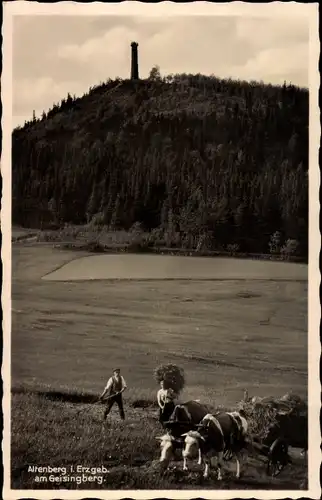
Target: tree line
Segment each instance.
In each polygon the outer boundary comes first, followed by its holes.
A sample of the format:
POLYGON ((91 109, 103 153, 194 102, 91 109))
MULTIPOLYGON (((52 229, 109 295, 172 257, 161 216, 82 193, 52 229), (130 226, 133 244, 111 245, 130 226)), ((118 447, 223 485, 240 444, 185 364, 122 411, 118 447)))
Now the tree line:
POLYGON ((13 222, 22 226, 41 227, 55 225, 88 223, 126 229, 139 222, 146 231, 151 231, 171 246, 216 249, 234 248, 244 252, 266 253, 278 247, 307 258, 308 245, 308 90, 291 85, 275 86, 261 83, 219 79, 213 76, 183 74, 161 77, 158 68, 152 68, 149 79, 137 81, 115 79, 93 87, 82 98, 69 95, 38 118, 34 115, 32 119, 14 130, 12 139, 13 222))

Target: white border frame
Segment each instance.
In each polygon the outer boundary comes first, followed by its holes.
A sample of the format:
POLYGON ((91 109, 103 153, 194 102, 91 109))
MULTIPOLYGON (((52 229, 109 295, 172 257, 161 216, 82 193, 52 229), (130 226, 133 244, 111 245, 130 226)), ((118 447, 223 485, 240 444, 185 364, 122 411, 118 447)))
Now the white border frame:
POLYGON ((4 430, 3 446, 4 478, 3 497, 7 500, 29 497, 41 500, 54 498, 58 494, 58 490, 11 490, 10 485, 10 429, 11 379, 10 375, 11 345, 11 153, 12 109, 12 19, 14 15, 128 15, 169 16, 182 15, 201 15, 284 16, 308 16, 310 27, 309 84, 310 90, 309 211, 309 339, 308 359, 309 373, 308 381, 309 417, 309 447, 308 454, 309 476, 309 490, 290 491, 284 490, 117 490, 59 490, 59 497, 64 499, 99 498, 118 499, 122 498, 149 499, 160 498, 185 499, 201 497, 205 499, 255 498, 264 499, 300 498, 304 496, 314 499, 320 498, 321 492, 319 477, 321 458, 320 444, 321 440, 319 415, 320 409, 320 391, 319 366, 321 347, 318 334, 320 325, 320 306, 319 289, 320 281, 319 258, 321 238, 319 228, 319 194, 320 178, 318 154, 320 141, 320 130, 318 101, 319 81, 318 63, 319 59, 318 3, 304 4, 293 2, 275 2, 264 4, 252 4, 240 2, 218 3, 197 2, 182 4, 167 2, 152 4, 130 1, 126 1, 116 4, 107 4, 96 2, 89 4, 78 4, 74 2, 59 2, 51 4, 23 1, 4 2, 3 43, 2 103, 3 109, 2 121, 3 143, 1 166, 3 185, 1 222, 3 235, 2 242, 3 282, 2 292, 3 330, 4 343, 2 373, 4 394, 3 398, 4 430))

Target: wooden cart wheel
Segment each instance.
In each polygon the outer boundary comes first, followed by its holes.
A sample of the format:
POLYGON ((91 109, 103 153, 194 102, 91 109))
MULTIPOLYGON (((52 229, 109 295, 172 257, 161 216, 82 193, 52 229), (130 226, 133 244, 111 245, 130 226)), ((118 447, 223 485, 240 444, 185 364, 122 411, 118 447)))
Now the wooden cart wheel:
POLYGON ((288 445, 286 441, 281 438, 277 438, 273 443, 270 448, 268 454, 267 473, 273 477, 278 476, 289 462, 288 449, 288 445))

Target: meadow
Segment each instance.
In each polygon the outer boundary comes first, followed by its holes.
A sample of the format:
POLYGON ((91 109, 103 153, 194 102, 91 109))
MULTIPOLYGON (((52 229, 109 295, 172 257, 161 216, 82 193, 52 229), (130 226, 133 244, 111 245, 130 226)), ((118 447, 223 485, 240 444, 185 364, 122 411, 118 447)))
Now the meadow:
POLYGON ((131 280, 51 281, 41 278, 71 261, 90 254, 56 249, 49 244, 13 244, 12 320, 12 488, 58 488, 57 484, 35 483, 34 475, 27 471, 29 465, 71 466, 77 464, 108 467, 103 485, 91 483, 80 485, 65 483, 64 488, 162 489, 203 488, 291 489, 304 488, 307 476, 306 465, 300 461, 274 479, 265 476, 265 465, 257 458, 251 457, 237 486, 230 471, 221 485, 213 480, 203 481, 196 470, 188 475, 182 472, 180 466, 162 476, 157 466, 159 449, 155 437, 162 431, 157 421, 156 392, 158 388, 153 378, 153 369, 161 363, 174 362, 184 369, 187 381, 182 400, 197 398, 211 407, 234 407, 247 387, 249 394, 281 396, 290 390, 305 398, 307 391, 307 283, 306 279, 286 280, 249 279, 245 272, 245 279, 215 280, 131 280), (127 421, 120 425, 117 410, 113 408, 108 424, 102 425, 103 406, 91 404, 103 389, 107 379, 115 366, 119 366, 129 385, 124 397, 127 421), (53 397, 52 392, 59 393, 59 397, 53 397))

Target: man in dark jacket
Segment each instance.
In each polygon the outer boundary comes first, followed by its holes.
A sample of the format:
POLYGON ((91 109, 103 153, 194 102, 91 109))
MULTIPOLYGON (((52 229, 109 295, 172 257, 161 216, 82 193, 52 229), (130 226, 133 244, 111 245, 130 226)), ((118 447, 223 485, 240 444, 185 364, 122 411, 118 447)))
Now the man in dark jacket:
POLYGON ((105 420, 115 402, 118 406, 121 419, 124 420, 125 418, 123 403, 122 394, 127 387, 125 380, 121 375, 119 367, 113 371, 113 376, 109 379, 103 392, 99 399, 102 401, 106 394, 110 395, 108 396, 106 409, 104 410, 103 420, 105 420))

